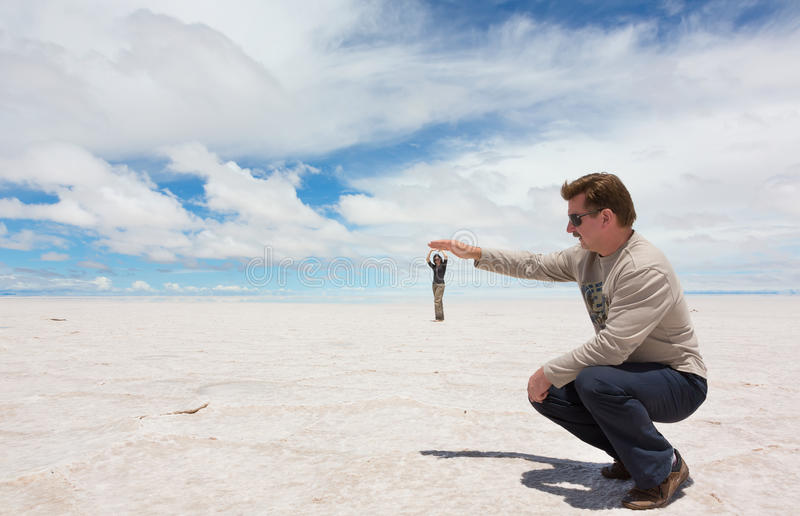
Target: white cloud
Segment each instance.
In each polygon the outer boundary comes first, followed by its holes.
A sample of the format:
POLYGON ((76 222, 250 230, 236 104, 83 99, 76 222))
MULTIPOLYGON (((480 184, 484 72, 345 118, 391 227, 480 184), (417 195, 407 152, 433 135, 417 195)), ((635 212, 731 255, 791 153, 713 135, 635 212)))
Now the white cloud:
POLYGON ((42 139, 69 140, 104 155, 148 151, 163 144, 199 140, 219 148, 273 154, 290 150, 329 148, 354 143, 363 130, 359 128, 360 111, 345 106, 363 92, 352 87, 363 75, 371 73, 369 63, 353 77, 346 77, 354 70, 339 72, 350 51, 337 50, 345 39, 364 33, 395 34, 401 24, 388 28, 375 12, 393 8, 391 3, 340 1, 317 2, 311 11, 294 3, 246 2, 237 9, 223 8, 212 2, 121 2, 99 8, 87 0, 31 6, 25 2, 9 2, 5 5, 2 47, 6 59, 0 59, 0 76, 5 77, 4 95, 13 95, 18 108, 5 113, 7 124, 17 129, 4 145, 12 146, 42 139), (332 81, 349 87, 325 89, 321 85, 333 86, 332 81), (36 114, 37 123, 31 124, 30 113, 36 114), (253 30, 252 20, 258 20, 258 30, 253 30))
POLYGON ((109 266, 105 264, 90 260, 85 260, 77 263, 77 265, 81 267, 103 271, 109 271, 111 270, 109 266))
POLYGON ((211 289, 216 292, 235 293, 253 292, 255 289, 247 287, 243 287, 238 285, 217 285, 211 289))
POLYGON ((146 282, 141 280, 137 280, 132 283, 132 286, 127 290, 131 291, 152 292, 156 291, 146 282))
POLYGON ((81 148, 67 144, 42 144, 26 147, 22 153, 10 158, 0 158, 0 180, 33 188, 58 196, 59 202, 48 204, 25 204, 14 198, 0 199, 0 216, 11 218, 22 218, 51 221, 104 231, 110 231, 117 227, 132 228, 150 227, 154 225, 170 229, 190 228, 195 221, 193 217, 183 209, 177 200, 156 190, 154 185, 146 175, 136 173, 123 166, 112 166, 81 148))
MULTIPOLYGON (((9 158, 0 158, 0 181, 36 189, 58 197, 58 203, 24 203, 15 198, 0 199, 0 217, 11 219, 26 219, 55 222, 79 227, 101 237, 101 243, 113 251, 128 254, 145 255, 155 259, 170 260, 183 250, 189 249, 190 245, 184 233, 200 227, 199 219, 185 210, 175 198, 159 191, 146 175, 136 173, 123 166, 113 166, 78 147, 64 144, 42 144, 28 147, 21 153, 9 158)), ((21 233, 18 247, 31 247, 35 245, 33 238, 21 233)), ((52 241, 54 237, 40 237, 52 241)))
POLYGON ((262 254, 265 246, 271 246, 279 256, 318 255, 331 255, 345 248, 354 240, 346 228, 336 221, 322 216, 305 204, 297 197, 296 186, 303 173, 312 171, 278 168, 267 174, 241 168, 234 162, 223 163, 217 156, 198 143, 169 148, 164 151, 171 159, 170 167, 173 171, 202 177, 205 182, 205 205, 214 212, 228 215, 223 221, 206 220, 203 227, 193 238, 194 256, 204 258, 233 257, 250 257, 262 254))
POLYGON ((224 294, 237 293, 252 293, 257 292, 258 289, 236 285, 224 285, 220 284, 210 288, 208 287, 200 287, 189 285, 183 285, 173 282, 167 282, 163 284, 166 291, 172 293, 199 294, 220 293, 224 294))
POLYGON ((669 116, 767 96, 792 101, 797 82, 798 35, 792 29, 793 9, 772 33, 732 32, 728 24, 739 10, 719 8, 687 23, 686 33, 669 44, 659 41, 657 24, 646 22, 605 30, 594 28, 573 29, 540 23, 526 16, 516 16, 470 39, 471 47, 463 47, 463 34, 443 32, 423 6, 414 3, 337 1, 317 2, 311 11, 293 2, 240 2, 235 9, 212 2, 119 2, 99 9, 89 0, 52 3, 6 2, 0 68, 4 82, 0 94, 16 107, 3 110, 4 126, 14 129, 2 143, 6 150, 44 139, 67 140, 106 157, 146 153, 157 147, 197 140, 227 155, 279 156, 322 153, 340 147, 407 134, 428 124, 445 123, 494 114, 546 131, 603 131, 609 117, 669 116), (777 69, 782 76, 779 87, 773 79, 777 69))
POLYGON ((40 256, 40 260, 45 261, 64 261, 70 259, 69 255, 62 253, 51 252, 47 252, 40 256))
MULTIPOLYGON (((4 223, 0 222, 0 248, 22 251, 29 251, 35 249, 54 246, 57 247, 66 247, 66 241, 62 238, 50 235, 40 234, 28 229, 24 229, 14 233, 10 233, 7 227, 4 223)), ((0 198, 0 216, 2 216, 2 200, 0 198)))
POLYGON ((209 290, 208 287, 200 287, 189 285, 181 285, 177 283, 173 282, 165 282, 164 285, 165 290, 172 293, 187 293, 194 294, 206 292, 209 290))
POLYGON ((396 175, 358 180, 354 184, 367 194, 343 195, 337 208, 346 220, 361 227, 360 235, 369 237, 368 242, 379 252, 408 257, 425 252, 425 243, 434 238, 448 238, 459 232, 466 231, 485 238, 496 238, 511 246, 513 236, 525 232, 530 235, 532 223, 538 230, 537 218, 526 193, 534 183, 529 181, 520 194, 512 183, 524 181, 499 164, 487 168, 472 156, 466 155, 451 161, 416 165, 396 175))
POLYGON ((98 291, 107 291, 111 290, 112 286, 112 282, 109 278, 102 276, 98 276, 91 282, 96 286, 98 291))
POLYGON ((91 280, 79 278, 68 278, 55 273, 48 273, 44 271, 24 270, 18 269, 12 274, 0 274, 0 290, 16 292, 31 292, 56 294, 67 293, 80 293, 91 294, 99 292, 109 292, 113 291, 111 279, 101 276, 91 280))
MULTIPOLYGON (((113 166, 75 146, 62 144, 30 146, 17 156, 0 159, 0 181, 37 189, 58 197, 58 202, 46 204, 24 203, 15 198, 0 199, 0 217, 54 222, 79 227, 98 238, 98 245, 116 253, 143 256, 153 261, 168 262, 184 258, 218 258, 258 256, 266 246, 272 246, 281 256, 310 254, 331 255, 344 248, 354 239, 343 225, 317 213, 299 199, 296 190, 304 175, 318 171, 303 164, 287 168, 279 167, 266 173, 241 168, 233 162, 223 163, 217 156, 199 144, 178 146, 166 150, 174 171, 203 178, 205 185, 204 205, 221 220, 212 217, 203 219, 186 210, 178 198, 159 190, 146 174, 135 172, 123 166, 113 166)), ((63 239, 35 234, 28 229, 11 236, 3 224, 0 245, 12 249, 28 250, 42 244, 63 245, 63 239)))
POLYGON ((203 145, 195 144, 169 148, 164 151, 171 159, 170 170, 197 175, 205 178, 205 205, 217 213, 234 213, 241 220, 266 220, 275 225, 290 222, 313 227, 324 225, 327 221, 298 199, 295 189, 300 181, 298 170, 285 171, 279 170, 273 172, 266 177, 256 177, 251 170, 243 169, 233 162, 222 163, 216 155, 210 152, 203 145))
POLYGON ((794 217, 800 216, 800 175, 800 163, 785 169, 783 173, 779 173, 768 177, 759 191, 757 197, 757 205, 760 211, 774 210, 779 213, 794 217))

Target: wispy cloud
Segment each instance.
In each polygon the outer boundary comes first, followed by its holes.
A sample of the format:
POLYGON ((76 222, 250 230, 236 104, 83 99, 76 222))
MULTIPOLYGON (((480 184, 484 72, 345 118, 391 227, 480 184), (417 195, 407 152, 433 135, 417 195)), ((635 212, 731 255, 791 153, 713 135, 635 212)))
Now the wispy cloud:
POLYGON ((56 262, 68 260, 69 259, 69 255, 62 253, 52 252, 48 252, 40 255, 40 260, 45 261, 56 261, 56 262))
POLYGON ((18 270, 11 274, 0 274, 0 291, 6 291, 39 294, 68 294, 72 293, 89 294, 107 293, 113 291, 112 282, 108 277, 99 276, 92 279, 71 278, 62 276, 58 274, 42 274, 42 271, 32 271, 18 270))
MULTIPOLYGON (((15 250, 26 251, 54 246, 57 247, 63 247, 67 244, 63 238, 52 235, 41 234, 28 229, 20 230, 16 232, 11 232, 4 223, 0 222, 0 248, 15 250)), ((0 199, 0 216, 5 216, 3 213, 3 199, 0 199)))
POLYGON ((85 261, 78 262, 77 265, 84 268, 93 269, 102 271, 106 271, 110 272, 111 268, 108 265, 94 261, 90 260, 83 260, 85 261))

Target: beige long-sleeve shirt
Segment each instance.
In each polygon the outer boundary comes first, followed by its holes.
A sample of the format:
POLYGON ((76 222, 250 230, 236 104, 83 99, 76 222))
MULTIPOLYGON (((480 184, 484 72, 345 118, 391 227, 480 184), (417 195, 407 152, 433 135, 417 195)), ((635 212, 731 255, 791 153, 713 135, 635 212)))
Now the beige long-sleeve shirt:
POLYGON ((482 257, 474 262, 477 268, 520 278, 562 282, 575 281, 579 286, 595 330, 595 335, 582 345, 544 364, 545 377, 558 388, 574 380, 582 368, 597 365, 616 365, 626 362, 653 362, 665 364, 679 371, 693 373, 705 378, 707 374, 680 283, 668 260, 658 249, 635 231, 630 239, 612 255, 603 257, 577 246, 551 254, 539 254, 482 248, 482 257))

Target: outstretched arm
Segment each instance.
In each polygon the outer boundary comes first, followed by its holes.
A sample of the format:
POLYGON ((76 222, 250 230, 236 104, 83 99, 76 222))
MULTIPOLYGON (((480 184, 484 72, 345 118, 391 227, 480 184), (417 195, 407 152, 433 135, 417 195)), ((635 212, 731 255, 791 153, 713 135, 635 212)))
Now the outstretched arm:
POLYGON ((479 260, 481 257, 481 248, 476 246, 472 246, 456 240, 435 240, 428 243, 429 247, 433 249, 439 249, 443 251, 448 250, 452 252, 456 256, 465 259, 470 259, 479 260))
POLYGON ((430 248, 428 253, 426 257, 426 262, 430 263, 430 257, 434 249, 432 248, 430 248))

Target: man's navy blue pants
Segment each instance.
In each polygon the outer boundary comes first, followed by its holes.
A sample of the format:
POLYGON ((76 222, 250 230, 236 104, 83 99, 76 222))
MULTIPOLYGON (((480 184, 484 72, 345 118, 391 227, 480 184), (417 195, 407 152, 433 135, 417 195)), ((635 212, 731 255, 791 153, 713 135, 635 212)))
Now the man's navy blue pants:
POLYGON ((561 426, 583 441, 605 451, 613 458, 622 462, 639 488, 646 489, 657 486, 665 480, 670 471, 673 452, 672 446, 656 428, 654 422, 672 423, 683 420, 693 413, 706 399, 707 385, 705 378, 689 373, 682 373, 662 364, 650 363, 625 363, 618 366, 595 366, 584 368, 574 381, 560 388, 551 386, 543 403, 531 403, 537 411, 561 426))

